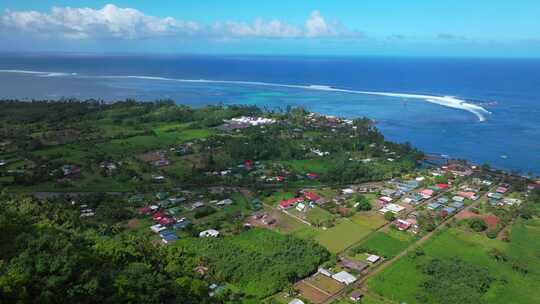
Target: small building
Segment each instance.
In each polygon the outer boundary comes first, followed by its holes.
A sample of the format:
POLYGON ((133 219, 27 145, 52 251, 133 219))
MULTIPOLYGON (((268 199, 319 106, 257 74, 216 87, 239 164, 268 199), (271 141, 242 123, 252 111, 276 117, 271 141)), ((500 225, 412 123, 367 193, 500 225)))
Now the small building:
POLYGON ((467 199, 473 200, 477 200, 479 198, 476 195, 476 193, 471 191, 461 191, 457 193, 457 196, 459 196, 463 197, 467 199))
POLYGON ((292 300, 287 304, 306 304, 301 300, 296 298, 292 300))
POLYGON ((507 187, 499 186, 501 187, 497 187, 496 191, 497 193, 506 194, 504 193, 508 192, 509 189, 507 187))
POLYGON ((398 214, 404 210, 405 210, 405 207, 395 204, 391 204, 388 204, 379 210, 379 211, 381 214, 385 214, 387 212, 392 212, 392 213, 397 215, 398 214))
POLYGON ((378 262, 380 260, 380 256, 376 255, 370 255, 366 258, 366 262, 367 261, 373 264, 378 262))
POLYGON ((311 191, 306 191, 304 194, 304 196, 308 201, 316 203, 321 200, 321 197, 315 193, 311 191))
POLYGON ((354 291, 349 295, 349 299, 352 301, 356 302, 360 301, 363 296, 360 292, 356 291, 354 291))
POLYGON ((378 199, 381 204, 385 204, 389 203, 393 201, 393 199, 387 196, 383 196, 378 199))
POLYGON ((431 189, 424 189, 419 192, 419 193, 424 199, 428 199, 432 197, 434 193, 435 192, 431 189))
POLYGON ((408 221, 400 219, 396 219, 394 223, 398 230, 403 231, 407 230, 409 229, 411 225, 408 221))
POLYGON ((503 195, 500 193, 488 193, 488 198, 495 200, 499 200, 503 198, 503 195))
POLYGON ((318 269, 318 273, 320 273, 325 276, 330 277, 332 277, 333 273, 326 269, 322 267, 319 267, 318 269))
POLYGON ((436 202, 432 202, 434 203, 429 203, 427 206, 428 209, 431 210, 435 210, 441 207, 441 204, 436 202))
POLYGON ((367 268, 369 267, 369 265, 365 263, 343 257, 339 260, 341 260, 341 265, 345 268, 356 271, 361 272, 367 268))
POLYGON ((218 206, 223 206, 230 205, 234 202, 232 200, 228 198, 229 199, 225 199, 220 201, 215 204, 218 206))
POLYGON ((465 198, 462 196, 454 196, 452 199, 453 201, 458 202, 464 202, 465 198))
POLYGON ((437 186, 436 187, 440 189, 441 190, 445 190, 449 188, 449 185, 444 183, 439 183, 435 185, 437 186))
POLYGON ((199 233, 199 237, 218 237, 220 235, 219 231, 218 231, 214 229, 208 229, 210 230, 206 230, 199 233))
POLYGON ((340 271, 342 272, 337 273, 332 276, 333 279, 346 285, 349 285, 353 283, 357 280, 357 278, 351 274, 345 271, 340 271))
POLYGON ((306 209, 306 204, 302 203, 298 203, 296 206, 296 209, 301 212, 305 211, 306 209))
POLYGON ((303 197, 299 197, 297 198, 292 198, 285 200, 281 201, 279 204, 279 208, 283 210, 289 209, 295 206, 297 203, 305 201, 303 197))
POLYGON ((386 188, 382 190, 381 193, 382 196, 388 196, 390 197, 396 194, 396 190, 391 189, 387 188, 386 188))
POLYGON ((159 224, 157 224, 152 226, 151 225, 150 229, 152 232, 157 233, 158 233, 166 229, 167 228, 159 224))

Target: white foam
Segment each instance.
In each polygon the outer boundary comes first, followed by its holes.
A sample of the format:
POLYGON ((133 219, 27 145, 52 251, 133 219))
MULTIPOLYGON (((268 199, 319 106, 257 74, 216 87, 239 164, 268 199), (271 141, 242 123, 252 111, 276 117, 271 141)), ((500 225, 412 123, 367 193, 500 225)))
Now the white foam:
MULTIPOLYGON (((205 83, 224 84, 241 85, 264 86, 290 88, 344 93, 382 96, 407 99, 417 99, 447 107, 466 111, 476 115, 480 122, 486 121, 486 116, 492 113, 480 106, 452 96, 442 96, 419 94, 385 92, 352 90, 335 88, 327 85, 302 85, 284 84, 263 82, 241 81, 212 80, 204 79, 179 79, 162 77, 129 75, 129 76, 113 76, 92 76, 100 78, 121 78, 166 81, 172 81, 190 83, 205 83)), ((25 70, 0 70, 0 73, 16 73, 33 74, 44 77, 76 76, 76 73, 69 73, 49 72, 25 70)))
POLYGON ((11 69, 13 70, 5 69, 0 69, 0 73, 10 73, 29 74, 36 75, 42 77, 50 77, 71 76, 75 76, 78 74, 76 73, 53 72, 41 71, 25 70, 21 70, 11 69))
POLYGON ((200 79, 196 80, 192 79, 176 79, 160 77, 138 76, 113 76, 116 77, 121 77, 139 79, 145 79, 182 82, 201 83, 215 83, 241 85, 267 86, 293 88, 311 90, 335 92, 354 94, 372 95, 408 99, 417 99, 451 108, 467 111, 475 115, 481 123, 486 120, 486 115, 492 114, 484 108, 475 104, 469 103, 465 100, 450 96, 441 96, 417 94, 399 93, 386 92, 364 91, 341 89, 325 85, 296 85, 261 82, 239 81, 212 80, 200 79))

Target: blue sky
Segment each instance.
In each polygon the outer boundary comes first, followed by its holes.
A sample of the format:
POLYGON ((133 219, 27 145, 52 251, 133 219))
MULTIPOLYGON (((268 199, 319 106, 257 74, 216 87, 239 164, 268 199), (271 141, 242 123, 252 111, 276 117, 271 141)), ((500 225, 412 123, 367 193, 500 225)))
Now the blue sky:
POLYGON ((462 0, 425 0, 329 1, 325 0, 263 1, 232 0, 226 1, 211 0, 199 1, 50 1, 44 0, 0 1, 0 38, 7 43, 0 44, 0 51, 54 51, 194 53, 233 54, 354 55, 448 56, 523 57, 540 57, 540 1, 526 0, 515 1, 503 0, 478 1, 462 0))

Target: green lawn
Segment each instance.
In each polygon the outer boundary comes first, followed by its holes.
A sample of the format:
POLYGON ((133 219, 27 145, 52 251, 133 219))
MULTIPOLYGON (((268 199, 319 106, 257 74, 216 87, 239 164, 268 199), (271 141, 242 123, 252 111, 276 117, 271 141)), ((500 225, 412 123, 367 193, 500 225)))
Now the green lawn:
POLYGON ((342 251, 348 247, 359 241, 370 233, 372 231, 358 225, 347 219, 342 219, 333 227, 326 230, 321 230, 319 234, 315 238, 320 244, 324 246, 330 251, 334 253, 337 253, 342 251))
POLYGON ((367 229, 375 230, 386 224, 387 222, 384 218, 384 216, 377 211, 371 211, 367 212, 358 212, 350 218, 354 223, 367 229))
POLYGON ((364 241, 358 245, 360 247, 365 250, 369 253, 376 254, 384 257, 388 259, 393 257, 413 243, 416 237, 409 233, 400 231, 397 231, 393 229, 389 229, 386 231, 378 231, 371 235, 364 241))
POLYGON ((458 258, 473 265, 486 268, 495 280, 483 297, 484 303, 540 303, 540 289, 537 288, 540 281, 540 233, 540 220, 527 221, 519 220, 512 226, 511 243, 506 243, 502 241, 489 239, 482 235, 463 231, 456 228, 447 229, 433 237, 422 246, 426 256, 418 257, 406 256, 368 281, 370 290, 391 299, 409 303, 418 303, 415 296, 420 288, 424 276, 416 266, 429 258, 435 258, 445 259, 458 258), (510 262, 499 262, 489 257, 489 250, 495 248, 502 250, 509 258, 510 262), (517 272, 512 269, 512 261, 521 261, 526 263, 528 270, 526 275, 517 272))

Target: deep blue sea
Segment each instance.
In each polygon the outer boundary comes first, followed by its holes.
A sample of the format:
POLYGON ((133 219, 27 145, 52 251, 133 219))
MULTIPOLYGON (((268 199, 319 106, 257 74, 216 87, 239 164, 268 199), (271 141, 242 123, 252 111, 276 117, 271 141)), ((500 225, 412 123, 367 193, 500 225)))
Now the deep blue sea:
POLYGON ((210 104, 253 104, 269 109, 284 108, 288 105, 304 107, 312 111, 351 118, 365 116, 374 119, 387 138, 401 142, 408 141, 426 152, 467 159, 477 163, 489 163, 495 167, 511 170, 540 173, 540 59, 381 58, 373 57, 315 57, 207 56, 56 54, 1 54, 0 59, 0 98, 55 99, 63 97, 98 98, 110 101, 126 99, 153 100, 160 98, 172 98, 178 103, 200 106, 210 104))

